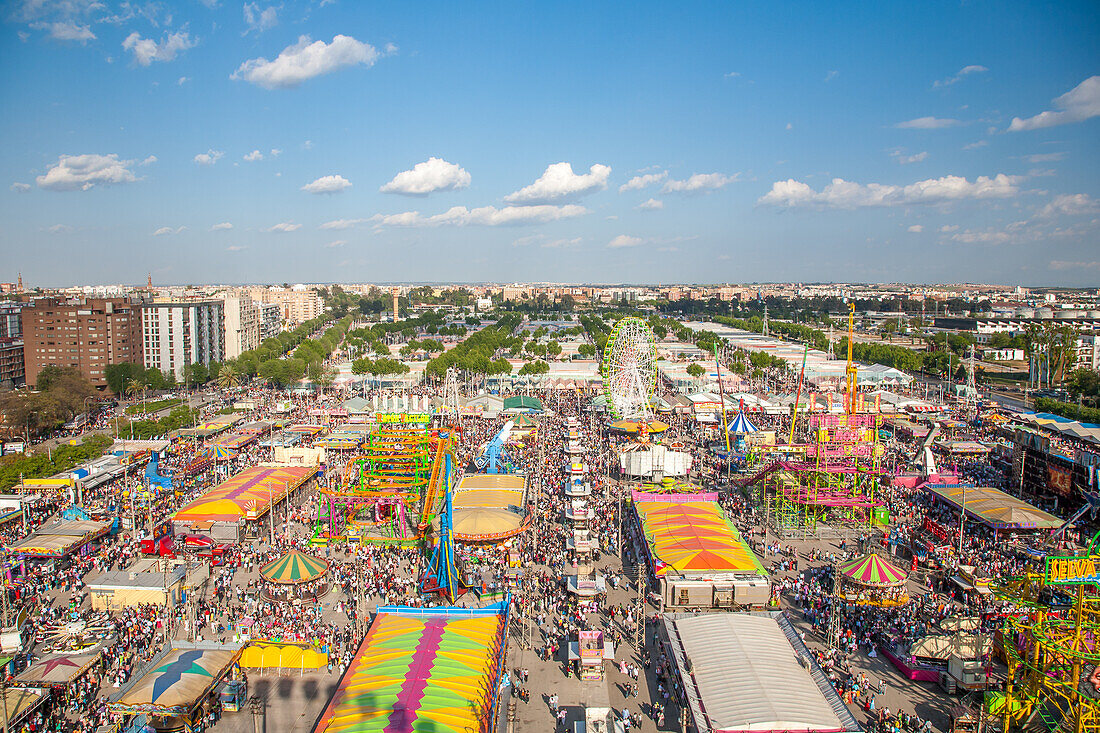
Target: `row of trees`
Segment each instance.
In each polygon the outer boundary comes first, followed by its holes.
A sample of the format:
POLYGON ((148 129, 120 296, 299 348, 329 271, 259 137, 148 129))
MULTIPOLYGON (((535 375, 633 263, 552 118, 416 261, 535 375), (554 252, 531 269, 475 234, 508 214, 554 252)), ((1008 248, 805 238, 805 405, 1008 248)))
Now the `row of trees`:
POLYGON ((360 358, 353 361, 352 366, 352 372, 357 375, 390 376, 409 372, 409 367, 400 361, 390 358, 383 357, 378 359, 373 360, 366 358, 360 358))
POLYGON ((450 350, 438 355, 428 362, 425 372, 429 377, 444 377, 449 367, 486 375, 511 373, 512 367, 505 357, 497 357, 497 352, 512 338, 512 334, 522 320, 521 315, 509 313, 504 315, 494 324, 477 331, 450 350))
POLYGON ((111 439, 103 435, 94 434, 89 436, 78 445, 62 444, 48 452, 44 451, 30 455, 15 454, 0 458, 0 492, 6 492, 19 483, 21 479, 42 478, 69 471, 79 464, 100 457, 112 443, 111 439))

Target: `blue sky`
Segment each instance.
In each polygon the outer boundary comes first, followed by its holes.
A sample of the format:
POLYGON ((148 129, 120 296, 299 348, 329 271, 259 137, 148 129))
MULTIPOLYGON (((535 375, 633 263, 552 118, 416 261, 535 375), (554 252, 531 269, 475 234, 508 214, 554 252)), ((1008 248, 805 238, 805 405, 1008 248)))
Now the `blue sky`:
POLYGON ((722 282, 824 280, 1098 285, 1100 279, 1100 16, 1094 3, 622 3, 418 3, 57 0, 20 0, 4 4, 0 34, 0 134, 6 143, 0 163, 0 245, 6 262, 30 284, 141 282, 150 271, 155 282, 450 281, 722 282))

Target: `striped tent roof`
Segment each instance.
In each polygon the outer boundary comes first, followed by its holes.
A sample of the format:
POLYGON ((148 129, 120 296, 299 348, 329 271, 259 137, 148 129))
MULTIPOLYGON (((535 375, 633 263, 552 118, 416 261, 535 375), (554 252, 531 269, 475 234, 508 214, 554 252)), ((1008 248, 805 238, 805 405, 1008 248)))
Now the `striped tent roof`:
POLYGON ((757 432, 757 428, 749 421, 743 411, 740 411, 729 425, 728 432, 733 433, 751 434, 757 432))
POLYGON ((906 581, 907 573, 876 554, 872 553, 840 566, 839 571, 850 579, 861 585, 872 587, 889 587, 900 585, 906 581))
POLYGON ((314 730, 320 733, 384 733, 407 732, 460 733, 489 730, 505 619, 503 615, 487 614, 464 617, 443 614, 462 609, 437 609, 442 615, 415 615, 394 608, 394 612, 379 612, 360 648, 314 730))
POLYGON ((329 568, 329 562, 294 549, 288 552, 261 568, 261 576, 268 581, 279 584, 299 584, 309 582, 323 576, 329 568))

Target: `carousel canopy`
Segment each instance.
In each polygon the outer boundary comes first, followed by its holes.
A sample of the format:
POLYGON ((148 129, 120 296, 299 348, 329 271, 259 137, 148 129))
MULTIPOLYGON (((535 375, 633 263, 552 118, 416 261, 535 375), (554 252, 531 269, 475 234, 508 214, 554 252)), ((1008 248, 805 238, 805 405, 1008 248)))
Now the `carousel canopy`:
POLYGON ((299 584, 312 581, 322 576, 327 572, 329 565, 326 561, 306 554, 298 550, 292 550, 262 567, 260 572, 262 577, 270 582, 278 584, 299 584))
POLYGON ((757 432, 757 428, 747 419, 743 411, 739 411, 735 418, 728 426, 728 432, 733 433, 751 434, 757 432))
POLYGON ((514 427, 521 428, 536 427, 539 423, 527 414, 520 414, 514 421, 514 427))
MULTIPOLYGON (((610 424, 610 429, 616 431, 630 433, 640 433, 641 421, 620 420, 610 424)), ((651 420, 648 424, 648 433, 660 433, 670 429, 667 423, 657 420, 651 420)))
POLYGON ((16 677, 16 684, 34 687, 46 687, 52 685, 66 685, 72 682, 90 668, 100 658, 100 650, 93 653, 87 654, 56 654, 43 657, 32 664, 16 677))
POLYGON ((892 587, 904 583, 907 578, 907 573, 877 555, 872 553, 840 566, 839 571, 851 580, 861 585, 872 587, 892 587))

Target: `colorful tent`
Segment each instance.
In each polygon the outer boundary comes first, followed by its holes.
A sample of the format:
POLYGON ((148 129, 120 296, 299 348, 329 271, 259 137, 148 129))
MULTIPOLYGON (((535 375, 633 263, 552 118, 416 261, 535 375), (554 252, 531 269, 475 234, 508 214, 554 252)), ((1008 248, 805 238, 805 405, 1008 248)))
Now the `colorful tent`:
POLYGON ((647 539, 657 575, 663 575, 670 569, 682 574, 696 572, 739 572, 764 575, 765 572, 753 553, 726 519, 719 505, 713 501, 637 501, 635 506, 642 523, 643 531, 647 539))
MULTIPOLYGON (((641 421, 620 420, 614 422, 610 425, 610 429, 620 432, 633 433, 639 433, 642 425, 641 421)), ((669 429, 669 424, 658 420, 652 420, 648 422, 647 432, 652 433, 661 433, 669 429)))
POLYGON ((261 568, 260 573, 262 577, 270 582, 280 584, 296 584, 307 583, 323 576, 329 570, 329 562, 312 556, 295 549, 288 552, 261 568))
POLYGON ((42 657, 33 663, 16 677, 15 684, 21 686, 37 687, 62 686, 69 684, 78 678, 94 664, 100 657, 101 651, 88 654, 57 654, 42 657))
POLYGON ((222 648, 174 648, 156 658, 149 671, 134 680, 123 689, 116 700, 108 706, 113 712, 134 713, 151 713, 159 715, 182 715, 193 709, 222 678, 239 656, 242 648, 238 645, 222 645, 222 648))
POLYGON ((749 434, 757 432, 757 428, 745 417, 744 411, 739 411, 733 421, 729 423, 728 432, 735 434, 749 434))
POLYGON ((277 503, 292 491, 310 479, 319 470, 313 466, 258 466, 243 471, 189 503, 175 513, 173 520, 179 522, 214 521, 234 522, 243 519, 256 519, 264 515, 273 503, 277 503))
POLYGON ((871 553, 845 564, 839 567, 840 573, 859 585, 882 588, 898 586, 904 583, 908 574, 876 554, 871 553))
POLYGON ((381 607, 369 631, 314 731, 321 733, 391 733, 395 731, 429 731, 443 733, 488 730, 493 713, 506 621, 502 605, 488 609, 433 608, 428 610, 381 607))
POLYGON ((216 444, 209 449, 212 456, 215 460, 222 461, 230 460, 236 457, 238 453, 237 450, 220 444, 216 444))

